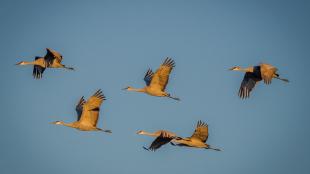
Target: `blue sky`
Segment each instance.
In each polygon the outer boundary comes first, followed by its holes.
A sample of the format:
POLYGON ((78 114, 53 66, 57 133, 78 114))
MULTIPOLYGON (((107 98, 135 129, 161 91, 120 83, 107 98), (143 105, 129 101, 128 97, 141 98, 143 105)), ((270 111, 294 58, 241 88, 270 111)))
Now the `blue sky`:
POLYGON ((0 163, 1 173, 102 173, 116 174, 123 173, 197 173, 201 172, 246 174, 251 173, 309 173, 310 159, 309 92, 310 84, 307 75, 310 64, 309 56, 310 6, 309 1, 233 1, 227 0, 211 1, 140 1, 0 1, 0 30, 1 62, 0 66, 1 94, 0 163), (155 131, 159 129, 171 130, 181 136, 191 136, 196 122, 200 119, 208 123, 210 132, 208 143, 224 150, 219 152, 209 150, 175 147, 168 145, 153 153, 143 150, 142 147, 150 144, 153 138, 135 135, 136 130, 155 131), (98 126, 113 130, 113 135, 96 132, 83 132, 47 123, 58 120, 70 122, 75 120, 75 104, 82 95, 89 97, 100 87, 108 99, 102 106, 101 115, 98 126), (127 86, 141 87, 144 85, 143 76, 148 68, 156 69, 168 55, 176 61, 167 90, 172 94, 181 98, 182 102, 135 93, 124 92, 120 89, 127 86), (261 62, 266 62, 277 66, 281 75, 292 82, 288 84, 275 80, 269 87, 261 83, 255 88, 249 100, 239 100, 237 93, 244 74, 238 72, 231 72, 227 69, 237 65, 244 66, 255 65, 261 62), (13 65, 21 60, 30 61, 36 56, 44 55, 46 46, 62 52, 64 65, 75 67, 76 71, 68 71, 60 69, 46 70, 43 79, 35 80, 32 76, 32 67, 18 67, 13 65))

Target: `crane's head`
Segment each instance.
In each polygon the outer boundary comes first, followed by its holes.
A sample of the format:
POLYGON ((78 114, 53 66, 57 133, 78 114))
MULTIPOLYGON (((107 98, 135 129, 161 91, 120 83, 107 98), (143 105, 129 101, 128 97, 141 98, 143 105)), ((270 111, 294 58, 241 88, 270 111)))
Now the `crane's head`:
POLYGON ((65 123, 62 121, 54 121, 56 122, 51 122, 50 124, 63 125, 65 123))
POLYGON ((135 133, 137 134, 144 134, 144 131, 142 130, 140 130, 135 133))
POLYGON ((126 87, 121 90, 131 90, 133 88, 129 86, 126 87))
POLYGON ((23 61, 19 62, 14 65, 23 65, 27 64, 23 61))
POLYGON ((228 70, 237 71, 241 69, 241 67, 239 66, 235 66, 231 68, 228 70))

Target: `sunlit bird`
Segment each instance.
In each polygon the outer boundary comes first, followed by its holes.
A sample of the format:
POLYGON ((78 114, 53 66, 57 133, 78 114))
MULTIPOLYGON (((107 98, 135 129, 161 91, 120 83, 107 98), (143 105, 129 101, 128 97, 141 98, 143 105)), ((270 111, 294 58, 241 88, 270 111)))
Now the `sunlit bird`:
POLYGON ((175 136, 177 135, 173 133, 165 130, 160 130, 153 133, 146 132, 146 131, 141 130, 137 132, 137 134, 150 136, 152 137, 156 137, 154 141, 153 141, 149 147, 150 148, 143 147, 144 149, 152 151, 156 151, 158 149, 162 146, 168 143, 174 139, 181 139, 181 137, 175 136))
POLYGON ((52 124, 61 125, 63 125, 69 127, 75 128, 82 131, 101 131, 109 133, 111 133, 111 131, 109 130, 105 130, 97 127, 97 124, 99 116, 100 107, 104 100, 106 99, 101 90, 100 89, 94 93, 94 95, 89 98, 86 102, 82 96, 81 98, 76 106, 77 117, 77 121, 70 123, 65 123, 62 121, 58 121, 52 122, 52 124))
POLYGON ((278 73, 277 75, 277 68, 269 64, 261 63, 263 64, 261 64, 257 66, 251 66, 246 68, 242 68, 238 66, 233 67, 229 70, 237 71, 241 71, 246 73, 245 74, 239 90, 238 94, 240 98, 245 99, 249 97, 251 92, 255 86, 259 81, 263 80, 266 85, 270 84, 273 78, 275 78, 281 80, 285 82, 289 82, 289 80, 282 78, 281 79, 278 73))
POLYGON ((194 132, 191 137, 175 139, 171 142, 170 142, 172 145, 183 146, 198 148, 213 149, 211 150, 221 151, 220 149, 211 147, 210 145, 206 143, 206 142, 208 138, 208 125, 205 123, 201 121, 198 121, 196 128, 194 132))
POLYGON ((175 97, 173 97, 168 93, 165 90, 169 80, 169 76, 172 70, 175 66, 175 62, 170 58, 166 58, 165 60, 160 66, 154 74, 150 68, 146 73, 144 79, 146 86, 143 88, 138 89, 131 87, 127 87, 123 89, 125 90, 138 92, 142 92, 153 96, 162 97, 168 97, 176 100, 180 100, 179 98, 175 97))
POLYGON ((31 62, 22 61, 16 64, 17 65, 34 65, 33 70, 33 77, 37 79, 38 79, 42 78, 43 72, 44 72, 46 68, 64 68, 70 70, 75 70, 71 67, 68 67, 62 64, 61 63, 61 62, 63 58, 61 54, 56 51, 49 48, 46 48, 47 52, 45 56, 43 57, 35 57, 35 60, 31 62))

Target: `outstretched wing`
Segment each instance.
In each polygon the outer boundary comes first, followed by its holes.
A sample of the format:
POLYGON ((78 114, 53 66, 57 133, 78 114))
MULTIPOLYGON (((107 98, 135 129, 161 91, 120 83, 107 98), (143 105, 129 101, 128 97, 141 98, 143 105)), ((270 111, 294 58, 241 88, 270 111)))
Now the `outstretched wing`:
POLYGON ((83 109, 83 105, 87 102, 84 100, 84 96, 83 95, 76 106, 77 117, 77 121, 79 121, 81 117, 83 109))
POLYGON ((62 55, 56 51, 49 48, 46 48, 47 52, 45 56, 44 57, 46 64, 47 67, 53 64, 54 59, 55 60, 60 63, 62 60, 62 55))
POLYGON ((99 113, 100 107, 104 100, 106 99, 104 95, 100 89, 97 91, 96 91, 94 95, 89 98, 87 102, 84 103, 83 110, 80 120, 82 122, 86 124, 91 124, 92 126, 96 126, 99 117, 99 113))
POLYGON ((260 64, 260 68, 261 76, 264 81, 265 84, 270 84, 277 70, 277 68, 269 64, 260 64))
POLYGON ((148 69, 148 70, 145 75, 144 80, 147 86, 149 86, 153 77, 154 74, 151 69, 148 69))
POLYGON ((250 95, 250 93, 255 86, 256 84, 259 80, 257 76, 255 76, 255 74, 250 72, 246 72, 248 73, 245 73, 243 80, 240 87, 239 92, 238 94, 240 98, 244 99, 249 97, 250 95))
POLYGON ((196 128, 193 134, 190 138, 193 139, 198 139, 202 141, 202 142, 206 142, 206 141, 208 138, 208 125, 200 120, 199 120, 197 124, 196 128))
POLYGON ((162 146, 170 142, 170 141, 176 137, 176 135, 172 133, 165 131, 161 131, 160 135, 153 141, 148 149, 148 150, 155 151, 161 147, 162 146))
MULTIPOLYGON (((39 79, 42 78, 43 73, 45 69, 45 68, 38 65, 34 65, 33 70, 33 76, 35 79, 39 79)), ((35 60, 42 58, 40 57, 35 57, 35 60)))
POLYGON ((170 58, 166 58, 165 60, 157 70, 153 76, 152 80, 151 81, 150 86, 157 88, 158 88, 162 91, 164 91, 169 80, 169 76, 173 68, 174 66, 175 68, 175 62, 170 58))

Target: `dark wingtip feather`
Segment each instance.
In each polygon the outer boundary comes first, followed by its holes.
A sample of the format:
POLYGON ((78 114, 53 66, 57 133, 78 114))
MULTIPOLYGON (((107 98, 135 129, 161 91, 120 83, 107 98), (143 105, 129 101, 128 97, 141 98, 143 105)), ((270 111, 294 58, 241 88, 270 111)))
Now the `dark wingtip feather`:
POLYGON ((106 100, 106 98, 103 93, 101 89, 98 89, 93 96, 97 97, 101 99, 106 100))
POLYGON ((244 99, 249 98, 250 94, 250 91, 246 88, 244 88, 240 87, 238 94, 238 96, 242 99, 244 99))
POLYGON ((171 67, 175 67, 175 63, 174 60, 168 57, 167 57, 163 63, 163 65, 165 65, 171 67))
POLYGON ((208 127, 208 124, 207 123, 202 121, 203 120, 199 120, 197 124, 197 127, 208 127))

